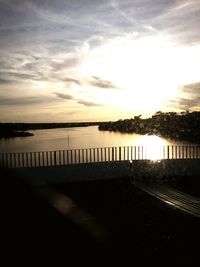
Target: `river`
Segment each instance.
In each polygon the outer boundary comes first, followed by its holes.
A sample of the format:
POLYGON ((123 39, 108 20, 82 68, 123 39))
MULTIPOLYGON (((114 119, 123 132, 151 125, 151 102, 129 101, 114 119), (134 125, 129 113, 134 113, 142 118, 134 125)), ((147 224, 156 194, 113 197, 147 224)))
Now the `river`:
POLYGON ((0 149, 1 153, 22 152, 41 151, 64 150, 72 149, 91 148, 121 146, 144 146, 148 148, 148 151, 151 151, 152 155, 156 153, 155 151, 160 147, 167 145, 180 145, 183 143, 168 140, 157 136, 149 136, 143 135, 122 133, 105 131, 99 131, 97 126, 92 126, 88 127, 62 128, 29 131, 34 134, 34 136, 24 137, 19 137, 4 139, 0 139, 0 149))

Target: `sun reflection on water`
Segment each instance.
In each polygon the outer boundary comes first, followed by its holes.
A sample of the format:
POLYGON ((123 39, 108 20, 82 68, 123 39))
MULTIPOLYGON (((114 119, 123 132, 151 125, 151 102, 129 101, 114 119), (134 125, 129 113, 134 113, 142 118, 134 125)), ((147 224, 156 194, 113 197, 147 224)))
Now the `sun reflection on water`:
POLYGON ((138 145, 144 147, 144 155, 145 159, 156 160, 164 159, 163 158, 163 147, 169 145, 169 143, 164 139, 160 137, 153 135, 151 136, 145 135, 143 136, 139 136, 137 142, 138 145))

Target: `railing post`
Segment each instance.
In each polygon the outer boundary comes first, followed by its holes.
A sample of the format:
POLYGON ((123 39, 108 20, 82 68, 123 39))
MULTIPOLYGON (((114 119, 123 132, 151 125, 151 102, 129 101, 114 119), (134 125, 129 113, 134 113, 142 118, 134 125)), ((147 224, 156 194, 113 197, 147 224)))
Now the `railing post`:
POLYGON ((9 167, 8 160, 8 154, 6 154, 6 167, 8 168, 9 167))
POLYGON ((50 163, 52 167, 53 164, 53 158, 52 151, 48 152, 50 153, 50 163))
POLYGON ((43 153, 42 151, 42 166, 46 166, 45 165, 44 152, 43 153))
POLYGON ((46 152, 43 153, 45 153, 45 157, 46 165, 47 167, 49 165, 48 154, 47 150, 46 152))
POLYGON ((175 156, 174 156, 176 160, 177 158, 177 145, 175 145, 174 148, 175 152, 175 156))
POLYGON ((18 167, 21 167, 21 153, 18 153, 18 167))
POLYGON ((6 154, 7 169, 8 167, 9 169, 9 154, 6 154))
POLYGON ((16 167, 16 154, 14 152, 13 157, 13 164, 14 162, 13 166, 16 167))
POLYGON ((59 165, 62 165, 63 160, 62 162, 62 157, 61 150, 59 150, 59 165))
MULTIPOLYGON (((74 164, 87 163, 109 161, 136 160, 145 160, 149 158, 149 154, 145 146, 124 146, 122 147, 110 147, 82 149, 65 150, 51 151, 31 152, 9 153, 0 153, 0 160, 1 164, 7 168, 35 167, 48 166, 53 166, 66 164, 74 164)), ((163 147, 159 146, 159 157, 162 159, 200 159, 200 146, 192 145, 177 145, 168 145, 163 147)))
POLYGON ((11 154, 10 153, 6 154, 8 155, 8 167, 9 169, 12 165, 11 164, 11 154))
POLYGON ((2 163, 3 167, 6 167, 5 154, 2 154, 2 163))
POLYGON ((78 149, 78 160, 80 164, 81 162, 80 149, 78 149))
POLYGON ((5 165, 4 154, 2 154, 2 162, 1 162, 3 167, 5 167, 5 165))
POLYGON ((69 150, 66 150, 66 161, 68 165, 69 163, 69 150))
POLYGON ((86 163, 88 163, 88 149, 86 149, 86 163))
POLYGON ((72 150, 70 150, 70 164, 73 164, 73 159, 72 150))
POLYGON ((7 166, 9 169, 10 165, 9 154, 7 154, 7 166))
POLYGON ((96 162, 95 149, 94 147, 93 149, 93 156, 94 162, 96 162))
POLYGON ((90 163, 92 163, 92 152, 90 147, 89 151, 90 159, 90 163))
POLYGON ((112 161, 114 161, 114 147, 112 147, 112 161))
POLYGON ((169 151, 169 144, 167 147, 167 158, 168 160, 170 155, 168 154, 170 154, 169 151))
POLYGON ((193 146, 193 152, 192 150, 193 154, 193 158, 195 158, 195 146, 193 146))
POLYGON ((7 162, 7 156, 8 155, 4 154, 4 167, 7 168, 8 167, 7 162))
POLYGON ((99 148, 97 148, 97 162, 99 162, 99 148))
POLYGON ((198 147, 196 145, 195 150, 195 158, 198 159, 198 147))
POLYGON ((6 154, 4 154, 3 157, 3 165, 5 168, 9 166, 7 166, 7 161, 6 154))
MULTIPOLYGON (((62 151, 63 155, 63 164, 65 165, 66 164, 65 151, 65 150, 62 151)), ((80 163, 80 162, 79 161, 79 163, 80 163)))
POLYGON ((57 165, 56 156, 56 151, 54 151, 54 165, 56 166, 57 165))
POLYGON ((84 150, 85 149, 81 149, 82 159, 82 163, 85 163, 84 150))

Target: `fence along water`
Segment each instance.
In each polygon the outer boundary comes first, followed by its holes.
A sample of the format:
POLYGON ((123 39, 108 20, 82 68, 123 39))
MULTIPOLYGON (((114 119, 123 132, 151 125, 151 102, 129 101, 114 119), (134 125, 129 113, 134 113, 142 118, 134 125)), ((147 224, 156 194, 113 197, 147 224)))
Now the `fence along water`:
POLYGON ((120 161, 147 160, 176 159, 200 159, 200 146, 191 145, 193 146, 164 146, 157 148, 149 150, 148 147, 142 146, 132 146, 110 147, 95 148, 79 149, 65 150, 53 151, 29 152, 13 153, 0 153, 0 164, 7 168, 18 168, 31 167, 54 166, 87 163, 120 161))

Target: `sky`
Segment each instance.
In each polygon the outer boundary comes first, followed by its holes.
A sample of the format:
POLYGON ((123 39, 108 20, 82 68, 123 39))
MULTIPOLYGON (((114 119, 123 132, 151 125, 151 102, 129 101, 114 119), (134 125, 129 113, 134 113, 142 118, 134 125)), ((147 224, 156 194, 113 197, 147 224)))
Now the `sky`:
POLYGON ((193 111, 200 111, 200 0, 84 0, 0 0, 0 122, 51 122, 104 121, 131 118, 140 114, 144 117, 148 117, 158 111, 166 112, 171 111, 179 112, 188 110, 193 111))

